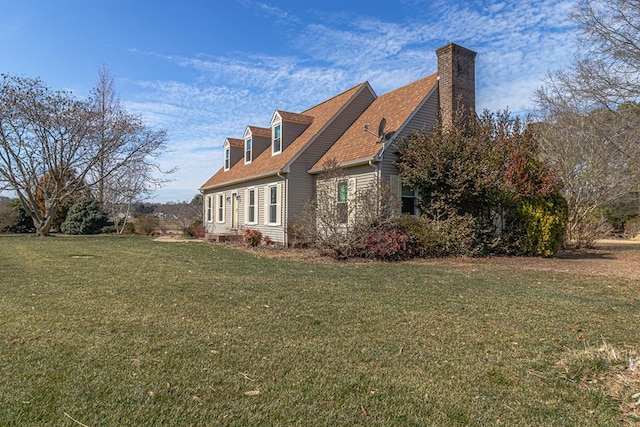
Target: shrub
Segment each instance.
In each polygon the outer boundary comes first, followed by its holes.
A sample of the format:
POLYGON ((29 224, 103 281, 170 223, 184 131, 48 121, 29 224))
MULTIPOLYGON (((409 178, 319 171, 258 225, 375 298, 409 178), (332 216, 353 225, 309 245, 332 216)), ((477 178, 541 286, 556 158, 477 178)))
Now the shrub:
POLYGON ((18 222, 20 218, 20 215, 17 210, 7 205, 2 205, 4 206, 0 206, 0 233, 8 231, 10 228, 15 226, 18 222))
POLYGON ((259 230, 255 229, 246 229, 243 234, 243 241, 247 246, 252 247, 257 247, 262 240, 262 234, 259 230))
MULTIPOLYGON (((317 238, 316 230, 308 225, 312 221, 305 218, 306 222, 298 220, 288 223, 287 228, 288 246, 295 248, 306 248, 313 247, 317 238)), ((305 208, 313 208, 309 202, 305 208)), ((308 218, 312 216, 311 214, 307 214, 308 218)))
POLYGON ((9 216, 0 231, 14 233, 30 233, 35 231, 35 227, 33 223, 33 219, 27 213, 18 199, 14 199, 7 203, 5 207, 13 210, 15 212, 6 211, 9 216))
POLYGON ((263 238, 263 241, 265 245, 269 246, 274 244, 273 240, 268 236, 265 235, 263 238))
POLYGON ((361 244, 363 248, 363 256, 386 261, 394 261, 408 259, 415 255, 411 239, 407 233, 396 227, 384 226, 372 230, 362 239, 361 244))
POLYGON ((134 229, 137 234, 142 234, 149 235, 159 228, 160 224, 160 220, 158 218, 148 215, 142 215, 135 218, 134 223, 134 229))
POLYGON ((396 221, 397 226, 401 229, 411 238, 416 256, 421 257, 441 256, 441 247, 442 233, 435 229, 433 222, 424 217, 408 216, 399 217, 396 221))
POLYGON ((472 216, 468 215, 461 216, 452 214, 445 219, 436 220, 425 216, 418 217, 404 216, 397 220, 398 226, 411 238, 416 255, 422 257, 469 256, 479 256, 484 250, 478 230, 478 225, 472 216))
POLYGON ((530 256, 537 256, 550 257, 556 254, 562 245, 566 230, 567 218, 567 203, 560 193, 556 192, 547 197, 523 199, 518 205, 517 210, 524 233, 518 245, 520 254, 530 256))
POLYGON ((91 199, 84 199, 73 204, 69 210, 65 219, 61 226, 61 231, 68 234, 78 235, 83 234, 96 234, 100 233, 103 227, 107 225, 107 215, 102 211, 98 202, 91 199))
POLYGON ((626 221, 624 228, 624 236, 631 239, 637 237, 640 233, 640 216, 636 216, 626 221))
POLYGON ((205 236, 205 232, 204 227, 201 220, 197 220, 193 222, 189 225, 189 226, 183 229, 184 233, 194 238, 202 238, 205 236))

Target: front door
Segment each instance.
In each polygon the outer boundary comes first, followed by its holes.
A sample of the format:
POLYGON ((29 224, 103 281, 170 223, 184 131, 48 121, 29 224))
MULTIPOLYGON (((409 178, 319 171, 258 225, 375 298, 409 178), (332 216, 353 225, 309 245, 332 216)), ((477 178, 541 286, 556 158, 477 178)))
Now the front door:
POLYGON ((232 212, 231 223, 231 228, 235 230, 238 228, 238 192, 233 192, 231 198, 231 208, 232 212))

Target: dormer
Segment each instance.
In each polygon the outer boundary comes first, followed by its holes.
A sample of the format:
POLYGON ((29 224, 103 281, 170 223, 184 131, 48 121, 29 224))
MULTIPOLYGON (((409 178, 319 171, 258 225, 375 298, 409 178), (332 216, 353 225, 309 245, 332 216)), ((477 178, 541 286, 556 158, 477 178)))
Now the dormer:
POLYGON ((284 111, 280 110, 276 110, 273 115, 271 121, 271 155, 277 155, 287 148, 289 144, 295 140, 313 121, 313 117, 284 111))
POLYGON ((243 148, 244 146, 244 165, 249 164, 263 152, 267 148, 270 146, 271 134, 271 129, 253 126, 247 126, 244 135, 243 148))
POLYGON ((224 170, 227 171, 234 165, 242 158, 242 150, 244 146, 244 142, 242 139, 232 138, 226 138, 224 145, 224 170))

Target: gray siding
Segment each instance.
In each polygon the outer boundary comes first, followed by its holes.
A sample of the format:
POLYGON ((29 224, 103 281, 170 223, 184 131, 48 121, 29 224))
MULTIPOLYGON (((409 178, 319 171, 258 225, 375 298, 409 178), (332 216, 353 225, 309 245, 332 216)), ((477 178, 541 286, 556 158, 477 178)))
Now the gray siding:
POLYGON ((267 149, 271 152, 271 138, 263 137, 252 135, 252 160, 257 158, 261 153, 267 149))
MULTIPOLYGON (((243 147, 236 147, 230 146, 230 168, 234 166, 237 162, 242 160, 243 158, 243 147)), ((223 167, 224 165, 224 159, 223 161, 223 167)))
POLYGON ((240 234, 247 229, 256 229, 276 242, 285 243, 285 219, 287 185, 286 181, 274 175, 274 177, 243 183, 239 186, 224 187, 204 194, 205 205, 204 216, 205 233, 210 234, 240 234), (278 185, 278 204, 279 212, 278 217, 280 221, 278 225, 266 224, 266 220, 268 213, 266 189, 271 185, 278 185), (248 205, 247 189, 255 189, 255 196, 256 222, 249 225, 247 213, 248 205), (237 202, 237 215, 238 223, 236 229, 232 229, 232 200, 227 201, 227 197, 231 197, 232 193, 236 193, 240 196, 237 202), (224 209, 224 222, 218 222, 218 198, 221 193, 223 195, 224 209), (207 221, 207 213, 206 202, 209 195, 213 196, 213 213, 211 221, 207 221))
MULTIPOLYGON (((436 89, 431 95, 402 130, 400 134, 397 136, 396 141, 399 142, 404 138, 408 138, 412 132, 420 131, 429 132, 436 126, 438 118, 438 107, 439 103, 438 96, 438 92, 436 89)), ((396 142, 385 150, 380 166, 381 178, 389 182, 389 175, 397 175, 398 171, 395 164, 398 160, 398 156, 396 146, 396 142)))
POLYGON ((298 136, 302 134, 309 125, 310 124, 282 121, 281 135, 282 141, 282 150, 286 149, 298 136))
POLYGON ((309 199, 315 196, 315 177, 307 172, 351 125, 373 101, 374 97, 370 90, 365 88, 357 96, 296 160, 292 165, 289 176, 289 205, 288 216, 289 220, 294 220, 309 199))

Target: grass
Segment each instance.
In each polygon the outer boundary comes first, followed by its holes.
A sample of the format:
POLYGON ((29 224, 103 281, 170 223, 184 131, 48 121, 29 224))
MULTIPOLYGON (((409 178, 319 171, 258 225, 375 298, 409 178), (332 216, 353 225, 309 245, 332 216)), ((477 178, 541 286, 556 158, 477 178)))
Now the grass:
POLYGON ((59 425, 303 425, 574 426, 634 424, 639 419, 620 414, 620 402, 602 382, 624 369, 624 362, 581 351, 602 344, 631 354, 639 348, 640 302, 637 283, 617 279, 573 277, 559 273, 506 269, 456 263, 340 264, 307 263, 270 259, 220 246, 188 243, 159 243, 145 238, 127 237, 59 238, 1 237, 0 246, 0 426, 59 425))

